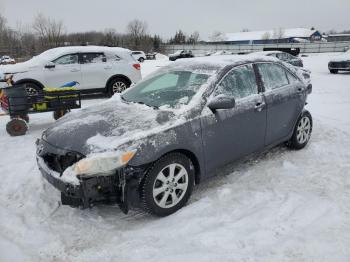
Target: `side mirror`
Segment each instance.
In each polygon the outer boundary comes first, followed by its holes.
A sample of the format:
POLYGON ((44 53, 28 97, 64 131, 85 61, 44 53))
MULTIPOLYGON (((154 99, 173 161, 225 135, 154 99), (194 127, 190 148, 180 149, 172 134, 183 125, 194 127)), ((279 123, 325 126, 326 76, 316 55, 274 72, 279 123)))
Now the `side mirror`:
POLYGON ((214 112, 219 109, 231 109, 235 107, 235 100, 233 97, 223 96, 225 95, 220 95, 215 97, 208 103, 208 107, 214 112))
POLYGON ((55 68, 55 64, 52 62, 48 62, 45 66, 45 68, 49 69, 54 68, 55 68))
POLYGON ((105 57, 103 57, 102 60, 102 62, 107 62, 107 58, 105 57))

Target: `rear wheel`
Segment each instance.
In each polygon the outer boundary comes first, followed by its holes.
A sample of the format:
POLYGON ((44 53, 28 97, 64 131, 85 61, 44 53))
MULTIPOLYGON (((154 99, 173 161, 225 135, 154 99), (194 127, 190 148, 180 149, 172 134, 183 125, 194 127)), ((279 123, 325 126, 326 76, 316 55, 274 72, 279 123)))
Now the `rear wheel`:
POLYGON ((25 120, 17 118, 16 118, 9 121, 6 126, 6 130, 10 136, 18 136, 25 135, 28 129, 28 127, 25 120))
POLYGON ((107 88, 108 94, 110 97, 116 93, 121 93, 127 89, 130 85, 130 83, 124 79, 119 77, 115 77, 117 78, 113 78, 108 84, 107 88))
POLYGON ((336 69, 331 69, 329 70, 331 74, 337 74, 338 72, 338 70, 336 69))
POLYGON ((144 62, 145 59, 142 57, 141 57, 138 59, 140 63, 144 62))
POLYGON ((301 149, 305 147, 309 140, 311 136, 313 123, 311 114, 307 111, 306 111, 301 114, 301 115, 298 120, 294 129, 293 135, 291 139, 287 142, 287 146, 294 149, 301 149))
POLYGON ((147 173, 141 190, 141 199, 145 210, 150 213, 159 216, 166 216, 175 212, 184 206, 187 202, 192 192, 194 183, 194 169, 191 165, 191 161, 185 155, 178 153, 171 153, 159 159, 147 173))

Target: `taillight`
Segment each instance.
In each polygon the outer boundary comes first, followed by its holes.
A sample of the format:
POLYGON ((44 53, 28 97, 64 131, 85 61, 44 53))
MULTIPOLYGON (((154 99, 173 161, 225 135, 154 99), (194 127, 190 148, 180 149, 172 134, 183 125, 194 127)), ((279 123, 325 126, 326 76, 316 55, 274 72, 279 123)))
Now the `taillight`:
POLYGON ((141 68, 141 66, 138 62, 137 64, 133 64, 133 66, 136 70, 140 70, 141 68))

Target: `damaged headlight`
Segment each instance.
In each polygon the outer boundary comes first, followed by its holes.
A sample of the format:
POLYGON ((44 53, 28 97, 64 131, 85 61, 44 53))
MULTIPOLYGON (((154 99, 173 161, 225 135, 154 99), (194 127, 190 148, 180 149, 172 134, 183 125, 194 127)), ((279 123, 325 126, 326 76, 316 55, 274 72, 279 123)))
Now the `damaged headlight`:
POLYGON ((136 152, 136 150, 131 150, 119 154, 115 152, 99 153, 94 154, 83 159, 78 162, 71 167, 75 175, 87 176, 100 174, 105 175, 112 174, 115 170, 124 166, 132 159, 136 152))

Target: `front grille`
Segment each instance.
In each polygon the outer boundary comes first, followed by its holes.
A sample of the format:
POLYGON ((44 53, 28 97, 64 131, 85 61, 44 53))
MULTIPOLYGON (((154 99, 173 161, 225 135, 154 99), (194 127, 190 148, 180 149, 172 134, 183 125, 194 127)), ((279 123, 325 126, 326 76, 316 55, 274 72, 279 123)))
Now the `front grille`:
POLYGON ((69 167, 71 166, 83 158, 83 156, 76 153, 70 152, 69 152, 64 155, 60 155, 49 153, 48 153, 43 156, 42 156, 45 162, 50 168, 51 169, 61 174, 69 167))

